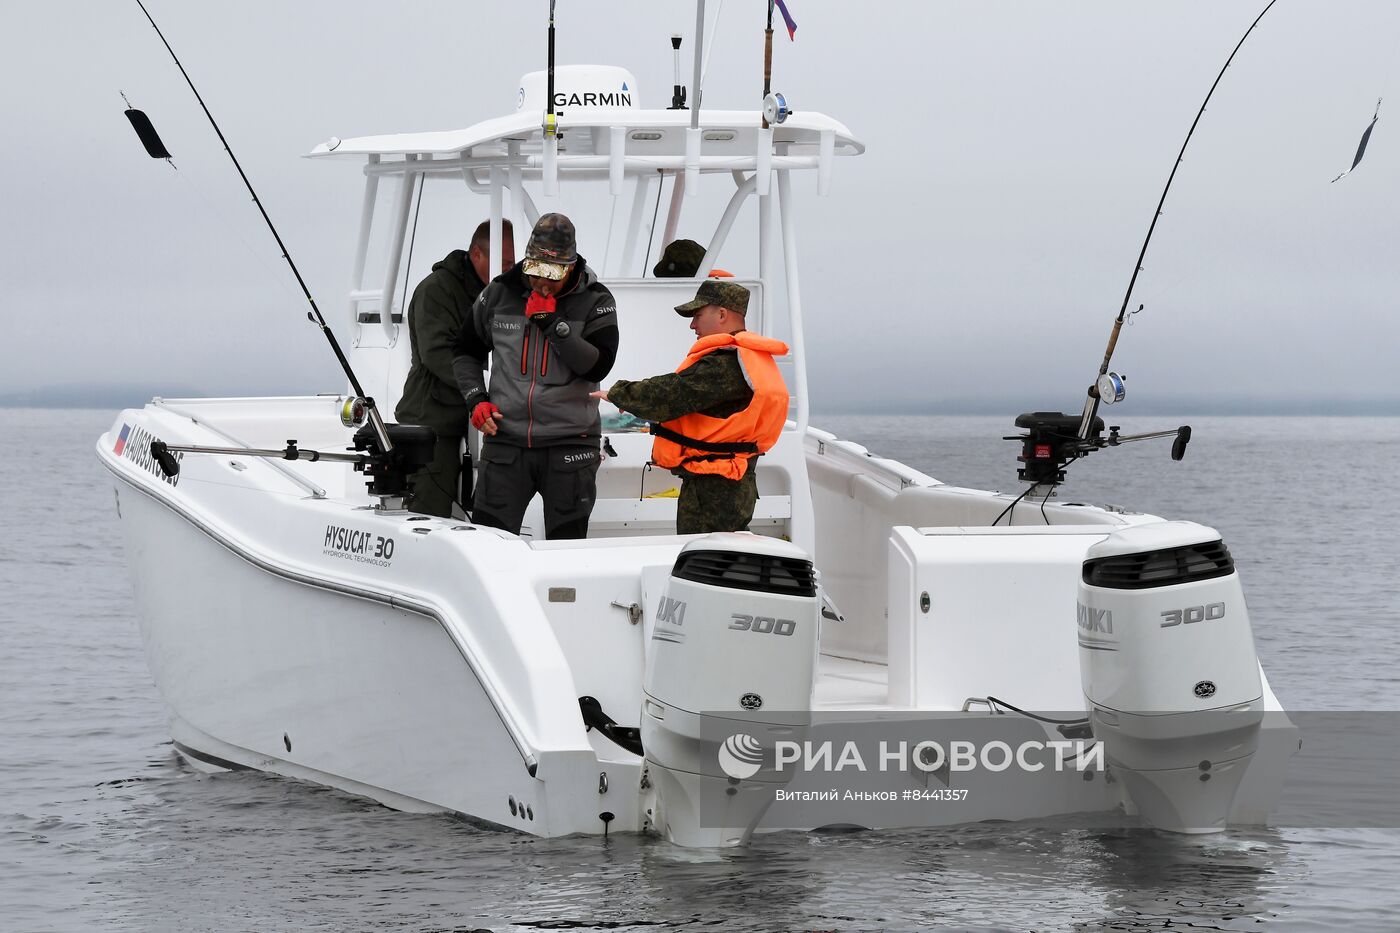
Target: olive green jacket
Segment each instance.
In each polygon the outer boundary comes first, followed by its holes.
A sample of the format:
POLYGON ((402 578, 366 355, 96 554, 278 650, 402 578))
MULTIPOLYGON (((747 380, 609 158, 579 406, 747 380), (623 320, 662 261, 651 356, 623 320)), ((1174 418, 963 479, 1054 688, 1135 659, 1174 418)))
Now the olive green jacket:
POLYGON ((470 410, 458 388, 453 369, 453 348, 461 330, 468 322, 472 306, 485 286, 476 273, 465 250, 455 250, 432 267, 432 271, 416 288, 408 308, 408 323, 411 345, 411 366, 395 415, 398 422, 425 425, 444 436, 465 436, 470 422, 470 410))

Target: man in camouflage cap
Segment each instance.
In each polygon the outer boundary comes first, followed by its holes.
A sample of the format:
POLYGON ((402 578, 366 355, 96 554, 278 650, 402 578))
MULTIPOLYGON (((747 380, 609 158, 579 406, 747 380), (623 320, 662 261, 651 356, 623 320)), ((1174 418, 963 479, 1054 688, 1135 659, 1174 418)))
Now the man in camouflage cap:
MULTIPOLYGON (((696 277, 707 254, 706 248, 694 240, 686 239, 677 239, 667 245, 660 259, 653 269, 653 275, 659 278, 668 277, 691 278, 696 277)), ((722 269, 712 268, 708 274, 711 277, 731 278, 732 274, 722 269)))
POLYGON ((653 423, 653 461, 682 479, 677 509, 677 533, 686 534, 747 530, 758 496, 754 460, 775 444, 785 423, 789 396, 773 357, 788 353, 785 343, 746 331, 745 324, 750 292, 738 283, 708 280, 700 285, 694 299, 675 308, 678 314, 691 319, 690 327, 698 338, 676 372, 635 382, 620 380, 607 391, 592 394, 653 423))
POLYGON ((618 346, 615 299, 576 250, 574 225, 564 214, 552 213, 541 216, 534 227, 522 261, 493 280, 481 293, 457 342, 453 364, 458 388, 470 410, 472 425, 484 435, 474 499, 473 521, 519 534, 526 507, 537 492, 543 499, 546 538, 585 538, 595 497, 601 427, 597 403, 589 394, 611 370, 618 346), (489 392, 483 371, 489 359, 489 392))
POLYGON ((694 240, 686 239, 677 239, 667 245, 653 271, 655 277, 677 277, 688 278, 695 277, 705 257, 706 251, 704 247, 694 240))

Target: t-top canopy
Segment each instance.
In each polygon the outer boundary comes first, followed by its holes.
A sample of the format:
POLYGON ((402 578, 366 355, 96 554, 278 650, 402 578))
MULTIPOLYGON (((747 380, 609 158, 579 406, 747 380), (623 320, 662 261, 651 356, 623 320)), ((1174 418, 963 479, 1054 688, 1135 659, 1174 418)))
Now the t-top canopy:
MULTIPOLYGON (((635 106, 640 97, 635 78, 625 68, 577 65, 556 67, 555 109, 560 129, 559 154, 566 156, 607 156, 611 151, 614 128, 622 128, 628 157, 684 156, 691 110, 646 110, 635 106)), ((427 158, 472 155, 504 154, 512 142, 521 156, 542 152, 546 73, 534 71, 522 77, 516 92, 517 112, 456 130, 330 139, 308 154, 309 158, 414 155, 427 158)), ((832 155, 854 156, 864 152, 864 146, 842 123, 818 112, 798 110, 773 129, 773 150, 784 155, 817 155, 825 134, 832 155)), ((760 111, 700 110, 703 156, 754 156, 762 119, 760 111)))

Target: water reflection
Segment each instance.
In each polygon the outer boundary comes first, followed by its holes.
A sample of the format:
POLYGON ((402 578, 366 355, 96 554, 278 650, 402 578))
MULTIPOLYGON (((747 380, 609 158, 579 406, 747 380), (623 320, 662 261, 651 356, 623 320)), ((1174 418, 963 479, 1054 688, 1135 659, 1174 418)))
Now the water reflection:
POLYGON ((1101 875, 1095 885, 1103 900, 1103 916, 1075 923, 1077 929, 1159 929, 1170 926, 1224 930, 1255 929, 1259 922, 1278 916, 1265 900, 1273 877, 1287 872, 1290 850, 1278 834, 1268 830, 1237 831, 1225 836, 1181 836, 1145 830, 1097 833, 1093 841, 1100 854, 1101 875))
POLYGON ((80 918, 120 929, 205 929, 233 917, 247 929, 607 929, 640 925, 729 929, 995 928, 1000 929, 1122 929, 1174 927, 1232 930, 1279 916, 1279 885, 1306 873, 1293 847, 1271 830, 1241 831, 1218 837, 1184 837, 1132 829, 1085 829, 1057 823, 985 824, 941 830, 768 834, 747 850, 687 851, 644 836, 542 840, 479 828, 452 817, 398 813, 330 789, 249 773, 206 775, 186 770, 164 749, 143 775, 110 781, 94 789, 100 817, 88 845, 97 862, 80 918))

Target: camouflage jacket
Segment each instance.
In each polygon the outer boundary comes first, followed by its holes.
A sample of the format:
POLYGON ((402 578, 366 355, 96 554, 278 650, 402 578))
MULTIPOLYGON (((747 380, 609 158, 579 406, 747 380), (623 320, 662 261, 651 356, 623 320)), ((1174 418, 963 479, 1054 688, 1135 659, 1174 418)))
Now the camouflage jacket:
POLYGON ((619 408, 646 420, 656 422, 672 421, 686 414, 699 413, 718 418, 726 418, 748 407, 753 398, 753 391, 746 380, 736 352, 732 349, 721 349, 707 354, 686 370, 633 382, 620 380, 608 389, 608 400, 619 408))

